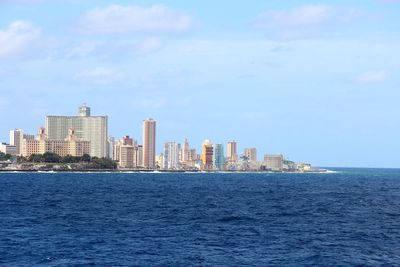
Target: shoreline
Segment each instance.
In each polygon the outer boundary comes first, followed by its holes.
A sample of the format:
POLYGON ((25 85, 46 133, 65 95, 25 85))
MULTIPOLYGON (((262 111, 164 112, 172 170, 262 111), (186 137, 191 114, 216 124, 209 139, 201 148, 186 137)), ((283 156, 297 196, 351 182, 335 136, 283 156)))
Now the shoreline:
POLYGON ((130 173, 128 174, 137 173, 147 173, 151 174, 158 173, 164 174, 165 173, 188 173, 192 174, 196 173, 205 174, 210 173, 219 174, 217 173, 224 174, 233 174, 237 173, 244 174, 248 173, 251 174, 259 174, 263 173, 268 174, 282 174, 280 173, 289 174, 291 173, 296 174, 306 174, 337 173, 336 171, 328 170, 324 169, 311 171, 302 171, 304 172, 296 171, 242 171, 238 170, 232 171, 212 171, 190 170, 139 170, 135 169, 129 170, 102 169, 82 170, 31 170, 9 169, 0 169, 0 173, 130 173))

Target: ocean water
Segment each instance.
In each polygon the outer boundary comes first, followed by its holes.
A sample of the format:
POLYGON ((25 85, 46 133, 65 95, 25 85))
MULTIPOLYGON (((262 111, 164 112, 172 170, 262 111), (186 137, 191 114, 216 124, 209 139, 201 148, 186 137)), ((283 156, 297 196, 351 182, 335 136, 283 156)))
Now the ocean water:
POLYGON ((179 173, 129 174, 107 173, 0 173, 0 266, 7 266, 288 266, 317 265, 321 266, 386 265, 400 265, 400 170, 364 169, 344 169, 337 173, 309 174, 215 174, 200 173, 192 174, 179 173))

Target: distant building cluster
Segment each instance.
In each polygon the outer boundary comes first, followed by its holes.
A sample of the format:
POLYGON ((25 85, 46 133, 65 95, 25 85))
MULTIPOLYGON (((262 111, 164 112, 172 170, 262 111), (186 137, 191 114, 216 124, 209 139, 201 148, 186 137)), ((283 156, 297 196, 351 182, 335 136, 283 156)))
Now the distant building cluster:
POLYGON ((182 144, 174 141, 166 142, 162 147, 162 153, 157 155, 156 146, 157 137, 156 132, 157 124, 155 120, 151 118, 143 120, 142 142, 141 143, 127 135, 118 140, 108 135, 108 116, 91 116, 90 108, 85 104, 78 108, 78 116, 45 116, 45 127, 40 128, 37 135, 25 134, 22 129, 10 130, 10 143, 0 143, 0 152, 14 156, 29 157, 36 154, 42 154, 49 152, 64 156, 75 156, 80 157, 84 155, 101 158, 109 158, 117 162, 120 169, 172 170, 170 171, 189 170, 222 171, 308 171, 312 170, 311 164, 297 164, 287 160, 281 155, 264 155, 263 159, 259 162, 256 148, 245 148, 243 153, 239 154, 236 141, 227 142, 225 151, 224 144, 213 142, 207 139, 201 144, 201 151, 197 152, 195 148, 190 146, 189 142, 186 138, 182 144))

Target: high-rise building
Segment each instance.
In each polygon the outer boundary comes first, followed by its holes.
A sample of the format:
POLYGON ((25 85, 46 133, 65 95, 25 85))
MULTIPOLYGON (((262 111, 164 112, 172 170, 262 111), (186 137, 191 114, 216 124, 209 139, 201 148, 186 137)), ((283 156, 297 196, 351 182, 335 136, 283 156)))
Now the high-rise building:
POLYGON ((283 155, 265 155, 264 158, 264 163, 267 170, 276 171, 282 171, 283 169, 283 155))
POLYGON ((154 169, 155 165, 156 147, 156 121, 150 118, 143 121, 143 167, 146 168, 150 169, 154 169))
POLYGON ((237 145, 236 141, 229 141, 227 145, 227 160, 231 162, 236 162, 238 159, 237 149, 237 145))
POLYGON ((143 145, 137 145, 137 149, 136 156, 137 154, 136 161, 136 166, 141 167, 145 166, 144 165, 143 162, 143 145))
POLYGON ((222 144, 215 144, 214 147, 213 160, 214 168, 217 170, 222 170, 224 169, 225 161, 224 152, 224 148, 222 144))
POLYGON ((10 138, 9 142, 11 146, 15 146, 16 151, 16 155, 21 155, 21 148, 23 136, 23 133, 21 129, 10 130, 10 138))
POLYGON ((213 168, 213 146, 210 140, 205 140, 202 145, 202 157, 201 157, 203 169, 206 170, 212 170, 213 168))
POLYGON ((257 149, 255 148, 246 148, 244 151, 244 155, 247 159, 248 160, 251 162, 256 162, 257 160, 257 149))
POLYGON ((191 154, 190 147, 189 143, 187 139, 186 138, 182 146, 181 153, 181 162, 185 164, 191 161, 191 154))
POLYGON ((175 142, 169 142, 164 145, 164 157, 163 164, 164 164, 163 168, 166 169, 171 170, 175 170, 179 169, 179 144, 178 144, 175 142))
POLYGON ((108 144, 107 149, 107 157, 110 159, 114 159, 114 154, 115 142, 115 138, 111 136, 109 136, 107 146, 108 144))
POLYGON ((108 116, 91 116, 89 106, 88 108, 85 104, 79 108, 79 112, 78 116, 46 116, 46 120, 45 125, 47 138, 50 140, 63 140, 68 134, 68 129, 73 128, 75 131, 77 137, 82 140, 90 142, 91 149, 89 154, 93 157, 108 157, 108 116))

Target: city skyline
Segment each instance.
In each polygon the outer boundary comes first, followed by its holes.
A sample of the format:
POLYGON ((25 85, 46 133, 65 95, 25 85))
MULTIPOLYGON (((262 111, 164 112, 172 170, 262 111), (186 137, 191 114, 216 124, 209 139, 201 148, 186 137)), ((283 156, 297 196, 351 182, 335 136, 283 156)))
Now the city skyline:
POLYGON ((149 117, 157 119, 158 153, 162 152, 162 142, 182 142, 186 137, 199 150, 203 141, 209 137, 215 144, 225 144, 229 140, 237 140, 239 152, 254 147, 259 151, 275 154, 283 153, 291 159, 310 162, 317 166, 372 167, 400 167, 400 161, 397 156, 400 145, 396 140, 400 127, 398 116, 400 109, 397 105, 400 63, 398 28, 400 5, 398 1, 385 0, 314 2, 302 0, 289 2, 275 1, 253 1, 251 5, 244 1, 203 1, 199 3, 178 0, 152 1, 90 1, 9 0, 0 2, 0 140, 8 142, 9 130, 19 127, 32 134, 44 123, 41 118, 51 114, 75 114, 75 107, 86 101, 93 107, 95 113, 109 116, 109 135, 117 138, 128 134, 140 140, 142 130, 139 122, 149 117), (117 14, 118 20, 113 19, 112 14, 117 14))

